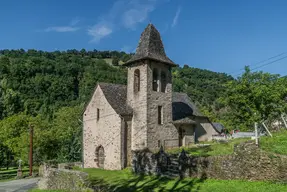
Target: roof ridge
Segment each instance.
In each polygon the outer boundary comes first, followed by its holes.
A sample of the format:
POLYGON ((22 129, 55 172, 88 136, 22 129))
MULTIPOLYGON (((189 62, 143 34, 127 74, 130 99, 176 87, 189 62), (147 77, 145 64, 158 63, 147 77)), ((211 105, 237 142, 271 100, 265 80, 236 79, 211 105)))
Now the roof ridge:
MULTIPOLYGON (((149 30, 148 41, 147 39, 148 44, 148 48, 150 47, 151 43, 150 38, 151 40, 151 31, 153 26, 150 22, 150 24, 148 24, 149 30)), ((147 53, 148 57, 150 54, 150 49, 148 49, 147 53)))
POLYGON ((148 24, 144 30, 141 34, 140 39, 138 43, 138 45, 136 49, 136 53, 134 54, 130 60, 123 64, 124 66, 129 65, 137 61, 144 59, 148 59, 163 63, 172 66, 177 66, 166 54, 160 33, 152 23, 148 24))

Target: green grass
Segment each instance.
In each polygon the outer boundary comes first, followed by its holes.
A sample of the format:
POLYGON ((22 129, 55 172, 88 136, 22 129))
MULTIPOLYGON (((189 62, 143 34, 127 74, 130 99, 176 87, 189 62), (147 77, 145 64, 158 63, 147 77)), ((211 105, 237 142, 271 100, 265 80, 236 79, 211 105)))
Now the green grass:
POLYGON ((132 174, 129 170, 115 171, 111 171, 98 169, 83 169, 82 171, 86 172, 90 175, 90 179, 94 185, 96 185, 104 191, 132 192, 141 191, 187 191, 210 192, 236 192, 240 191, 249 192, 270 192, 287 191, 287 185, 282 184, 278 184, 267 182, 257 182, 234 180, 229 181, 225 180, 203 179, 197 179, 187 178, 182 180, 178 179, 170 179, 162 177, 150 176, 136 175, 132 174))
MULTIPOLYGON (((0 182, 2 181, 6 181, 10 180, 15 179, 15 178, 17 175, 17 168, 14 168, 6 170, 1 170, 0 173, 0 182)), ((22 169, 23 173, 24 176, 28 176, 29 168, 25 167, 22 169)))
POLYGON ((29 192, 66 192, 68 191, 62 190, 45 190, 37 189, 33 189, 28 191, 29 192))
POLYGON ((211 144, 208 146, 203 146, 199 147, 195 146, 178 148, 167 150, 165 150, 169 153, 173 154, 177 154, 183 149, 189 154, 193 155, 194 156, 208 156, 225 155, 232 154, 234 150, 234 145, 251 139, 249 138, 242 138, 238 139, 228 140, 230 141, 226 143, 212 142, 207 142, 204 144, 211 144))
POLYGON ((259 141, 260 146, 263 150, 274 153, 283 155, 287 155, 287 130, 282 130, 282 131, 275 133, 273 133, 273 137, 261 137, 259 141))

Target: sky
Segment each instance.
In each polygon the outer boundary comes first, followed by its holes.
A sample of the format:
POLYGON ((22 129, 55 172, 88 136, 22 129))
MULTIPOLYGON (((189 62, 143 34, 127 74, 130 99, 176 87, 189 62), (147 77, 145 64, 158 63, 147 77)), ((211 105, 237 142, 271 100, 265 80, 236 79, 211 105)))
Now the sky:
POLYGON ((48 51, 74 49, 99 50, 115 50, 129 52, 135 52, 141 32, 151 21, 161 34, 166 53, 173 61, 181 66, 185 64, 194 67, 230 74, 234 76, 240 75, 244 66, 250 65, 251 69, 283 75, 287 75, 287 0, 275 0, 271 1, 263 0, 242 0, 238 1, 232 0, 109 0, 71 0, 67 1, 53 0, 24 0, 20 1, 12 0, 7 1, 1 0, 0 9, 0 49, 35 49, 48 51))

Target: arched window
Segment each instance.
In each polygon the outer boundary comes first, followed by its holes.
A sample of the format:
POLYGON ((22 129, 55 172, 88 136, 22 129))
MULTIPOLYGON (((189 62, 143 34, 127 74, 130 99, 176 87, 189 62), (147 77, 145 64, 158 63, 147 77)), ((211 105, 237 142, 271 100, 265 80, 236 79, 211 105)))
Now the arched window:
POLYGON ((101 145, 97 147, 95 153, 96 159, 95 159, 97 163, 98 168, 104 168, 105 155, 103 146, 101 145))
POLYGON ((140 90, 140 70, 138 69, 137 68, 134 72, 134 92, 139 92, 140 90))
POLYGON ((155 67, 155 69, 153 69, 153 83, 152 81, 153 85, 153 91, 158 91, 158 71, 155 67))
POLYGON ((166 77, 166 73, 162 71, 161 74, 161 92, 166 92, 166 86, 167 82, 166 77))

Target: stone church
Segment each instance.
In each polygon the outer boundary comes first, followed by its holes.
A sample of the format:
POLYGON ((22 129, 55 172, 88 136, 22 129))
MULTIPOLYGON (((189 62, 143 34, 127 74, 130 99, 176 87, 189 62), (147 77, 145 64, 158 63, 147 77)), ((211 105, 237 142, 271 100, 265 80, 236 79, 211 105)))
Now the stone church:
POLYGON ((98 83, 91 99, 87 106, 83 115, 83 150, 84 168, 92 167, 116 170, 126 168, 130 163, 131 151, 146 148, 154 150, 161 147, 168 148, 183 146, 187 146, 193 142, 211 140, 212 135, 217 133, 213 126, 207 117, 203 116, 185 93, 172 92, 172 76, 171 69, 177 65, 166 56, 163 44, 159 33, 153 24, 149 24, 142 32, 136 52, 130 60, 124 64, 128 70, 128 80, 126 85, 103 83, 98 83))

